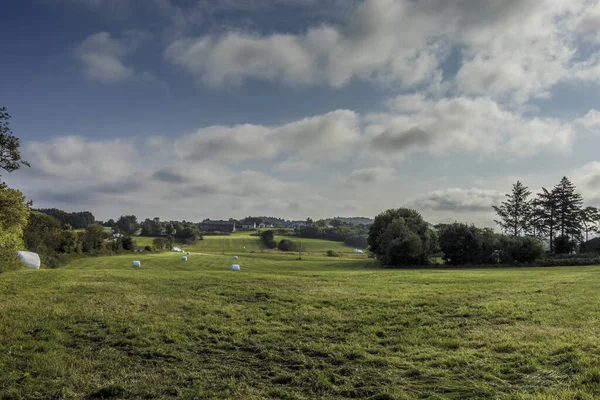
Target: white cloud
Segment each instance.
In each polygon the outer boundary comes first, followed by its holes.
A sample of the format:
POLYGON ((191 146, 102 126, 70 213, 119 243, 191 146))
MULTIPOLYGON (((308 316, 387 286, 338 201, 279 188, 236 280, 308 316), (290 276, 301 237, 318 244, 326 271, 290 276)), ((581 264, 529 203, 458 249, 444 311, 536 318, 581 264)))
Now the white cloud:
POLYGON ((176 142, 177 155, 186 161, 196 161, 220 159, 233 163, 254 159, 271 159, 280 154, 288 154, 301 156, 306 160, 330 159, 337 160, 347 157, 354 152, 354 147, 360 136, 360 130, 358 124, 358 117, 354 112, 345 110, 338 110, 323 115, 307 118, 279 126, 271 127, 258 125, 216 126, 201 129, 193 134, 185 136, 176 142))
POLYGON ((581 192, 587 205, 600 206, 600 162, 595 161, 586 164, 570 172, 568 176, 571 177, 573 182, 577 185, 577 187, 581 192))
POLYGON ((592 109, 583 117, 576 120, 575 122, 581 125, 587 129, 596 133, 596 134, 600 134, 600 111, 592 109))
POLYGON ((123 59, 133 51, 139 44, 143 40, 148 37, 147 33, 139 31, 128 31, 124 33, 120 39, 112 39, 109 32, 100 32, 90 35, 84 40, 79 45, 75 51, 75 57, 82 63, 85 75, 90 79, 99 81, 105 83, 114 83, 126 80, 134 76, 134 69, 125 65, 123 59))
POLYGON ((411 201, 410 205, 417 208, 436 211, 451 212, 490 212, 492 205, 497 205, 504 198, 504 194, 494 190, 484 190, 476 188, 467 189, 451 188, 440 190, 430 192, 411 201))
POLYGON ((525 117, 515 112, 508 111, 491 99, 462 97, 433 100, 426 100, 421 96, 402 96, 391 104, 404 113, 370 114, 365 119, 367 124, 365 132, 372 145, 366 152, 371 155, 384 155, 392 158, 416 151, 422 151, 440 155, 450 152, 476 152, 495 157, 525 157, 542 151, 559 152, 570 152, 573 138, 573 131, 570 125, 559 120, 550 118, 525 117))
POLYGON ((392 180, 396 171, 392 168, 375 167, 367 168, 355 170, 348 176, 341 181, 355 187, 363 187, 369 185, 376 185, 389 182, 392 180))
POLYGON ((547 97, 552 87, 561 81, 596 78, 597 54, 593 53, 583 57, 578 48, 581 37, 597 32, 599 7, 586 0, 503 0, 450 2, 444 1, 414 2, 406 0, 366 0, 357 7, 351 17, 344 24, 314 26, 299 34, 274 33, 269 35, 236 31, 218 34, 184 38, 174 41, 164 53, 168 61, 181 66, 209 85, 237 84, 250 78, 295 85, 324 84, 339 87, 356 78, 413 86, 419 84, 439 84, 441 62, 449 55, 452 48, 460 49, 462 56, 454 86, 460 93, 489 96, 523 103, 532 97, 547 97))

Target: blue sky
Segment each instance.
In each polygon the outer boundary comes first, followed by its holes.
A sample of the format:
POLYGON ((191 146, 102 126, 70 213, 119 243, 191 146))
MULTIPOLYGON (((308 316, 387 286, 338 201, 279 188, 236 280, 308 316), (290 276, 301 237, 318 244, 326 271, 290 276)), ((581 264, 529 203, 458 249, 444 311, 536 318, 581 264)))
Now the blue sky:
POLYGON ((373 216, 389 207, 415 207, 434 223, 461 220, 493 227, 491 209, 519 178, 535 192, 567 175, 575 181, 589 205, 600 205, 600 135, 600 6, 597 0, 432 1, 388 0, 182 0, 24 0, 6 3, 0 16, 0 45, 4 51, 0 71, 1 102, 12 115, 11 125, 33 167, 5 177, 9 184, 24 191, 36 206, 92 211, 100 218, 115 218, 122 214, 190 220, 266 215, 296 218, 354 215, 373 216))

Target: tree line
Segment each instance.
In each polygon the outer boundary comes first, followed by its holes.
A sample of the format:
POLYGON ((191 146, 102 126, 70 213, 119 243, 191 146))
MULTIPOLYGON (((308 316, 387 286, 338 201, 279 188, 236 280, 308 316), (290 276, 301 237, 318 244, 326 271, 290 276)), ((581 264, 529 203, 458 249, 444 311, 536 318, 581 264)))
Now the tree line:
POLYGON ((600 232, 600 211, 595 207, 590 206, 584 207, 583 197, 577 191, 575 186, 567 177, 563 177, 560 182, 550 189, 542 187, 540 192, 533 197, 531 191, 519 181, 513 185, 512 192, 506 195, 506 199, 498 206, 492 206, 497 216, 496 223, 500 226, 503 233, 513 237, 530 237, 545 240, 549 243, 549 253, 554 254, 569 254, 577 251, 584 252, 594 250, 585 248, 585 242, 589 241, 589 236, 600 232))

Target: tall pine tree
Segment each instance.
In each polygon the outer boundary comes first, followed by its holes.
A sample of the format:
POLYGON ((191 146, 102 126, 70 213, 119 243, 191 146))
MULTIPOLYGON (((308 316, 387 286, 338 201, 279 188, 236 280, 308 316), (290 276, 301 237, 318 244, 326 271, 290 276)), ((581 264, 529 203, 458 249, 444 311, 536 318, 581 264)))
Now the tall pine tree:
POLYGON ((540 237, 548 237, 550 241, 550 252, 554 253, 554 240, 556 235, 557 225, 558 203, 555 191, 549 191, 545 188, 542 188, 542 192, 538 193, 537 197, 534 201, 534 216, 538 233, 540 237))
POLYGON ((520 236, 529 233, 532 208, 532 203, 529 199, 531 192, 519 181, 513 185, 512 194, 506 194, 507 199, 498 206, 492 206, 499 219, 494 221, 503 229, 501 230, 514 237, 520 236))
POLYGON ((583 199, 581 195, 576 192, 576 187, 567 177, 563 177, 559 183, 554 187, 553 192, 555 192, 557 203, 557 226, 560 233, 563 238, 569 238, 574 241, 581 241, 581 233, 583 229, 582 218, 582 211, 583 199))

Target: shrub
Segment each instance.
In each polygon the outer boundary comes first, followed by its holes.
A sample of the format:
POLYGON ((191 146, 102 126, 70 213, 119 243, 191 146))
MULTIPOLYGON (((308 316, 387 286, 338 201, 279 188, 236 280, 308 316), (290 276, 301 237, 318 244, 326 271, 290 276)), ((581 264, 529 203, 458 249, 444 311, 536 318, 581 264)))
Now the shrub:
POLYGON ((261 233, 260 232, 260 237, 263 242, 267 248, 272 249, 277 248, 277 244, 274 239, 274 233, 272 230, 268 230, 261 233))
POLYGON ((294 249, 294 243, 290 240, 284 239, 280 241, 277 246, 278 250, 283 251, 293 251, 294 249))
POLYGON ((148 245, 147 244, 144 248, 144 251, 151 252, 153 251, 152 247, 148 245))
POLYGON ((340 255, 340 254, 335 252, 332 250, 328 250, 326 253, 328 257, 339 257, 340 255))

